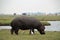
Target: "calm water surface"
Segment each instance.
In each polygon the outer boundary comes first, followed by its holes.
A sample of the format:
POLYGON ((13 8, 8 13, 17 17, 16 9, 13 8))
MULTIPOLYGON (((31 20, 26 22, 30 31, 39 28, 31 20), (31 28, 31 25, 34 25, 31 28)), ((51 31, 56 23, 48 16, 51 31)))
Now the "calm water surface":
MULTIPOLYGON (((45 26, 46 30, 45 28, 45 31, 60 31, 60 21, 47 21, 52 25, 48 26, 45 26)), ((0 30, 3 29, 11 29, 11 26, 0 26, 0 30)))
POLYGON ((44 26, 47 28, 44 30, 49 31, 60 31, 60 21, 47 21, 52 25, 48 26, 44 26))

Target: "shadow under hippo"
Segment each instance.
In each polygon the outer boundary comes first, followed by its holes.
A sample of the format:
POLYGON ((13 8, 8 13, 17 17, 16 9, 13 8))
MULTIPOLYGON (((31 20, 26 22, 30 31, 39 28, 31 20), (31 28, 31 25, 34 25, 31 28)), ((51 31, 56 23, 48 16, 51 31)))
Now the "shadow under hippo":
POLYGON ((28 33, 32 34, 34 33, 34 29, 37 29, 38 30, 40 34, 45 34, 45 30, 44 32, 45 28, 43 24, 42 26, 42 23, 38 20, 32 17, 23 16, 17 17, 12 20, 11 24, 12 30, 11 28, 11 33, 12 35, 14 31, 17 36, 18 34, 19 29, 24 30, 30 30, 30 32, 28 33), (31 33, 31 32, 32 32, 33 33, 31 33))

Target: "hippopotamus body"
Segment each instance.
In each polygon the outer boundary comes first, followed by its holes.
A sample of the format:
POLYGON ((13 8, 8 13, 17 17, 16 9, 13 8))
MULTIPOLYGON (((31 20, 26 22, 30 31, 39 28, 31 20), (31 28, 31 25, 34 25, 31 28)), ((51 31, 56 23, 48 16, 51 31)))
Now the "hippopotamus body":
POLYGON ((30 30, 30 34, 31 34, 31 30, 34 34, 34 29, 37 29, 38 30, 40 34, 45 34, 44 28, 45 29, 44 25, 42 25, 40 21, 32 17, 22 16, 18 17, 17 17, 12 20, 11 24, 12 30, 11 28, 11 33, 12 35, 14 31, 17 36, 18 34, 19 29, 24 30, 30 30))

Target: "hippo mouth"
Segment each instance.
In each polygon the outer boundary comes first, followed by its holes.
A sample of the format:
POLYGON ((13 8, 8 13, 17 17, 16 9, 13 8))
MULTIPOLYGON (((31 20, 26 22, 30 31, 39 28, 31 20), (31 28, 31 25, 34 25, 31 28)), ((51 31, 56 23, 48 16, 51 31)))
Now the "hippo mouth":
POLYGON ((45 32, 40 33, 42 32, 39 33, 42 35, 46 34, 45 33, 45 32))

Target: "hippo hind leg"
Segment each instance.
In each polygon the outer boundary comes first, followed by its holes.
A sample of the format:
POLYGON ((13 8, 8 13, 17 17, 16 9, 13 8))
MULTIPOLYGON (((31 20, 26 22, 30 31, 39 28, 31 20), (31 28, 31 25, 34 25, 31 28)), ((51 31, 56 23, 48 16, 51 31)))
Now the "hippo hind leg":
POLYGON ((15 30, 15 34, 18 35, 19 28, 16 28, 15 30))
POLYGON ((15 34, 18 35, 18 30, 15 30, 15 34))
POLYGON ((12 35, 14 31, 14 30, 12 27, 11 32, 12 35))
POLYGON ((18 30, 20 29, 16 28, 12 28, 11 31, 12 36, 13 35, 14 31, 17 36, 18 34, 18 30))

